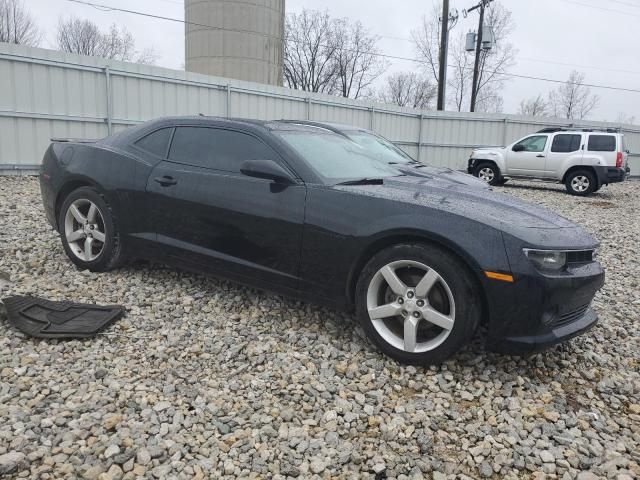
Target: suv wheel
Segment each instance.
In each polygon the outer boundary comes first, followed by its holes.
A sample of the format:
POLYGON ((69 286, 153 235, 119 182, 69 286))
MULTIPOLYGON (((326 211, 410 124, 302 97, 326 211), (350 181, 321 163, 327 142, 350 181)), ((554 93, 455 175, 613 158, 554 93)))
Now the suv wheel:
POLYGON ((100 272, 109 270, 120 264, 123 258, 121 241, 113 213, 101 194, 91 187, 81 187, 69 194, 61 206, 58 222, 60 229, 62 243, 68 258, 80 268, 100 272))
POLYGON ((565 185, 568 193, 578 196, 586 196, 597 190, 596 180, 593 174, 587 170, 577 170, 570 173, 566 178, 565 185))
POLYGON ((484 162, 477 165, 474 170, 474 175, 478 178, 493 186, 499 185, 502 178, 501 175, 500 170, 494 163, 488 162, 484 162))
POLYGON ((367 264, 360 275, 356 290, 356 307, 358 319, 369 338, 378 348, 391 357, 403 363, 423 365, 441 362, 459 350, 474 335, 481 313, 478 290, 467 269, 458 259, 443 249, 433 246, 418 244, 402 244, 387 249, 374 256, 367 264))

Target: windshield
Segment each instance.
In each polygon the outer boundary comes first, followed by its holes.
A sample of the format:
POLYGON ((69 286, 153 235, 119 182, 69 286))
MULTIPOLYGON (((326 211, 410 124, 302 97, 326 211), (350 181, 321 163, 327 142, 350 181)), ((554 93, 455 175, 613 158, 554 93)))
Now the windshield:
POLYGON ((389 164, 408 164, 417 163, 411 157, 386 139, 377 135, 366 132, 354 131, 349 131, 345 132, 350 139, 365 149, 370 155, 379 160, 389 164))
POLYGON ((330 182, 334 182, 347 179, 382 178, 402 175, 402 173, 386 163, 381 162, 375 158, 364 148, 345 137, 332 133, 300 131, 283 131, 276 134, 289 145, 324 179, 330 182))

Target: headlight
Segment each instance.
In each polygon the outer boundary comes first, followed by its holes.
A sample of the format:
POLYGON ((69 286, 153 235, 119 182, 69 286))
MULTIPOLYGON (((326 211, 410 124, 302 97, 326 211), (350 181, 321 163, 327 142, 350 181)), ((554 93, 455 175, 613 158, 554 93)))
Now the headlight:
POLYGON ((567 255, 565 251, 543 250, 523 249, 524 253, 537 268, 548 271, 558 271, 565 267, 567 260, 567 255))

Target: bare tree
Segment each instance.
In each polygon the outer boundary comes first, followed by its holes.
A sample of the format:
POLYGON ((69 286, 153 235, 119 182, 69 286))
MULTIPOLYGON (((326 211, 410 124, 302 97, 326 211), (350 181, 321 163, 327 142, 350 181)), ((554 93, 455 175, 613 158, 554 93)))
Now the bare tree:
POLYGON ((599 101, 599 97, 591 93, 591 89, 584 85, 585 74, 575 70, 570 73, 568 81, 549 94, 549 106, 553 115, 559 117, 570 119, 584 119, 597 105, 599 101))
POLYGON ((30 46, 38 46, 42 38, 42 34, 40 30, 36 25, 31 15, 25 9, 21 0, 0 0, 0 42, 25 45, 30 46))
POLYGON ((154 64, 158 57, 152 49, 147 49, 139 53, 135 47, 135 42, 131 33, 124 27, 119 29, 114 23, 108 31, 103 33, 96 24, 86 19, 70 18, 66 20, 60 19, 58 24, 57 35, 57 48, 62 51, 123 61, 132 61, 137 63, 154 64))
POLYGON ((350 23, 348 19, 344 18, 334 22, 336 44, 335 57, 337 84, 338 91, 343 97, 354 98, 359 98, 388 67, 388 63, 381 59, 377 45, 379 37, 369 34, 360 22, 350 23))
MULTIPOLYGON (((506 80, 505 74, 515 63, 516 49, 507 39, 514 29, 514 23, 511 12, 499 3, 493 2, 487 7, 485 21, 486 25, 491 26, 494 34, 495 44, 491 50, 481 50, 479 68, 477 94, 481 109, 484 97, 485 106, 488 99, 494 98, 491 103, 495 105, 495 98, 502 89, 506 80)), ((471 70, 470 75, 472 82, 473 74, 471 70)))
POLYGON ((439 79, 439 58, 441 35, 441 23, 439 17, 442 11, 442 7, 440 2, 433 4, 430 14, 422 16, 420 28, 411 31, 412 38, 418 57, 423 62, 424 70, 432 77, 437 86, 439 79))
POLYGON ((621 124, 635 124, 636 117, 632 115, 629 115, 623 112, 620 112, 616 118, 615 122, 621 124))
POLYGON ((437 89, 431 81, 424 75, 420 75, 414 72, 398 72, 388 76, 384 86, 379 95, 379 99, 385 103, 394 104, 399 106, 423 109, 430 109, 437 94, 437 89))
POLYGON ((466 54, 464 36, 462 32, 457 39, 450 43, 450 64, 453 71, 449 72, 447 84, 449 88, 449 95, 450 101, 458 111, 469 109, 474 60, 472 56, 466 54))
POLYGON ((476 102, 476 106, 475 111, 489 113, 503 113, 504 100, 501 94, 501 86, 493 84, 488 84, 478 95, 476 102))
MULTIPOLYGON (((485 23, 493 28, 496 43, 491 50, 482 50, 479 65, 478 94, 478 110, 495 111, 502 109, 502 101, 498 99, 506 78, 504 74, 515 64, 516 49, 507 40, 513 29, 514 25, 511 12, 499 4, 493 3, 487 8, 485 23)), ((473 76, 474 55, 466 52, 464 33, 450 40, 448 61, 452 71, 448 72, 449 102, 459 111, 465 110, 469 103, 466 97, 470 95, 473 76)), ((441 6, 434 4, 431 14, 424 17, 418 30, 412 32, 412 36, 418 56, 422 60, 425 71, 432 75, 437 84, 439 69, 440 33, 441 28, 439 18, 441 6)))
POLYGON ((542 95, 538 94, 536 97, 532 97, 521 101, 519 107, 518 114, 526 116, 545 116, 548 114, 547 109, 547 103, 542 95))
POLYGON ((284 69, 284 79, 287 86, 295 89, 313 92, 332 93, 335 87, 336 71, 335 53, 337 48, 335 22, 332 21, 327 12, 304 10, 299 14, 292 13, 287 15, 285 30, 284 69))
POLYGON ((379 38, 369 33, 360 22, 352 23, 347 19, 332 19, 327 12, 304 9, 300 14, 288 14, 285 29, 284 80, 288 87, 305 91, 338 94, 346 97, 357 98, 369 95, 371 84, 387 69, 387 63, 381 59, 377 45, 379 38))

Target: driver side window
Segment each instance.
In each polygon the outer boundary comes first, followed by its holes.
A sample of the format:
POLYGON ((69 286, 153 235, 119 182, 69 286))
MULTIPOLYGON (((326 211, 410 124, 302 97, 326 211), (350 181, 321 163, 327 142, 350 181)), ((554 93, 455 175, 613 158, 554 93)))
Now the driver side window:
POLYGON ((513 150, 517 152, 516 146, 522 146, 524 152, 543 152, 545 148, 548 136, 543 135, 538 135, 529 137, 528 137, 515 144, 513 150))

